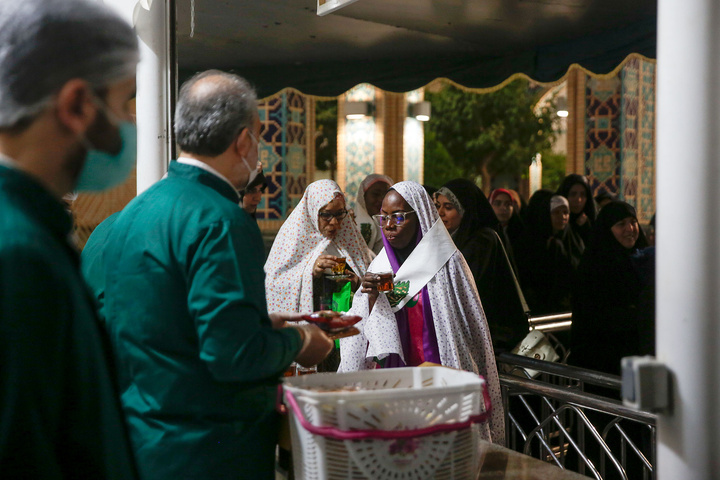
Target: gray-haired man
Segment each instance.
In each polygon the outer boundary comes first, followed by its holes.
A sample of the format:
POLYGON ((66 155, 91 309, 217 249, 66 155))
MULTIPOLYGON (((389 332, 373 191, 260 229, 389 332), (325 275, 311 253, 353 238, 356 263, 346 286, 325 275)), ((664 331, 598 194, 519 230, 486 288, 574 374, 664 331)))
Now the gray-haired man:
POLYGON ((274 479, 274 461, 279 422, 275 407, 279 378, 293 361, 309 366, 321 362, 334 345, 318 327, 282 328, 282 319, 269 317, 265 299, 262 237, 254 220, 238 207, 238 190, 244 189, 257 174, 258 140, 261 128, 255 92, 243 78, 218 71, 207 71, 193 77, 181 87, 175 118, 176 139, 182 151, 179 159, 170 163, 168 175, 133 200, 117 217, 108 236, 102 260, 106 275, 87 277, 95 290, 105 289, 104 314, 118 360, 123 403, 141 476, 154 480, 201 479, 274 479))
POLYGON ((128 122, 127 102, 134 94, 138 48, 133 29, 100 3, 77 0, 26 0, 0 4, 0 476, 4 478, 103 479, 133 479, 137 476, 116 391, 106 339, 78 267, 79 258, 69 239, 72 223, 61 197, 73 190, 101 190, 121 182, 135 164, 134 126, 128 122))

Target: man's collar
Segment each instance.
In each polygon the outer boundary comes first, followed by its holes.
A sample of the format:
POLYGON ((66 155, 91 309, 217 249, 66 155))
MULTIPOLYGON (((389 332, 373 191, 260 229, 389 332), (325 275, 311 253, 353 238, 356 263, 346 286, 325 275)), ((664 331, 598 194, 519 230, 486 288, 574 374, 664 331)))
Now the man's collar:
POLYGON ((234 189, 232 190, 238 191, 227 178, 215 169, 206 163, 196 159, 187 157, 179 157, 177 160, 178 163, 194 166, 202 169, 216 176, 221 179, 234 189))

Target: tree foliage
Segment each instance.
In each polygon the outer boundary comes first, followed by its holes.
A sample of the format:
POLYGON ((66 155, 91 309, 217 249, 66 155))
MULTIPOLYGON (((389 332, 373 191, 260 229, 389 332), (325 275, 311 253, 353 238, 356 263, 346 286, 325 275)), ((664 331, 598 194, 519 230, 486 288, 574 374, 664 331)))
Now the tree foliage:
MULTIPOLYGON (((538 89, 532 88, 526 80, 517 80, 494 92, 485 94, 470 93, 449 85, 439 92, 426 92, 426 99, 432 104, 432 119, 427 123, 426 134, 425 171, 461 171, 463 177, 470 178, 482 177, 482 184, 489 187, 491 179, 500 174, 507 174, 519 179, 529 166, 536 153, 549 154, 554 135, 554 108, 544 108, 540 114, 535 113, 534 108, 542 92, 538 89), (447 155, 437 146, 433 142, 440 143, 447 155)), ((440 179, 426 176, 426 182, 434 186, 440 179)))
POLYGON ((543 156, 542 159, 542 188, 548 189, 555 192, 562 182, 566 175, 566 155, 549 153, 543 156))
POLYGON ((315 164, 317 170, 334 170, 337 157, 337 133, 338 113, 337 100, 332 100, 328 101, 316 101, 316 116, 315 145, 316 149, 315 164))
POLYGON ((424 183, 438 188, 450 180, 465 176, 465 171, 455 163, 445 147, 441 143, 437 141, 435 133, 431 129, 425 132, 425 143, 424 183), (432 157, 432 161, 427 160, 432 157))

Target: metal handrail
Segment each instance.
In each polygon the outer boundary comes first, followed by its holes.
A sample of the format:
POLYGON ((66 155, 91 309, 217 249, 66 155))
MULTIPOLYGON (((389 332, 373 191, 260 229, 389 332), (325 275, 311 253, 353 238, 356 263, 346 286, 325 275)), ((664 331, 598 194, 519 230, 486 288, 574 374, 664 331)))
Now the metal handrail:
POLYGON ((530 316, 528 319, 529 329, 531 330, 536 329, 544 332, 563 331, 570 330, 572 325, 572 313, 570 312, 540 316, 530 316))
POLYGON ((530 326, 534 326, 542 324, 572 319, 572 312, 567 312, 565 313, 561 313, 548 315, 538 316, 533 316, 528 319, 530 326))
POLYGON ((526 368, 566 378, 578 380, 588 384, 619 390, 621 389, 621 377, 580 367, 571 366, 554 362, 550 362, 504 352, 497 355, 496 360, 500 363, 526 368))
POLYGON ((552 398, 580 407, 649 424, 656 425, 657 415, 646 412, 640 411, 627 407, 621 402, 590 393, 559 387, 546 383, 504 374, 500 374, 500 383, 504 386, 508 386, 517 390, 552 398))
POLYGON ((627 480, 628 455, 642 463, 642 479, 656 478, 654 466, 656 457, 655 437, 657 416, 648 412, 638 411, 627 407, 613 397, 612 393, 620 388, 621 381, 619 377, 601 372, 505 353, 497 355, 498 363, 503 365, 500 381, 506 413, 506 428, 508 432, 508 447, 529 454, 535 441, 539 443, 539 456, 563 468, 570 468, 582 474, 589 474, 599 480, 605 477, 606 463, 620 479, 627 480), (651 447, 641 446, 635 434, 629 435, 624 426, 626 422, 645 425, 649 430, 651 447), (610 391, 603 396, 583 391, 586 384, 598 385, 610 391), (607 440, 611 432, 618 433, 620 445, 611 447, 607 440), (598 451, 591 451, 589 456, 586 446, 587 441, 599 449, 599 459, 595 457, 598 451), (535 380, 529 375, 528 370, 542 371, 542 376, 535 380), (520 404, 514 404, 517 411, 511 411, 511 398, 519 399, 520 404), (608 426, 603 428, 601 417, 613 419, 608 426), (519 420, 514 414, 523 412, 526 418, 519 420), (516 445, 516 433, 522 438, 521 445, 516 445), (571 451, 577 456, 566 465, 566 458, 573 458, 571 451), (597 412, 600 416, 590 417, 589 411, 597 412), (540 399, 540 405, 533 403, 529 399, 540 399))

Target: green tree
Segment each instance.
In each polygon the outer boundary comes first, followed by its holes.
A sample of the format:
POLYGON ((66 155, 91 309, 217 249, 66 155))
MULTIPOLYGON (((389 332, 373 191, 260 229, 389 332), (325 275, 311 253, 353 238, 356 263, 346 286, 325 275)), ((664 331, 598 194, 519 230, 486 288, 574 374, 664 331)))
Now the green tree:
POLYGON ((467 92, 449 85, 439 92, 427 92, 426 99, 432 103, 432 119, 427 123, 426 138, 425 171, 450 170, 459 169, 463 177, 474 179, 481 176, 484 191, 489 192, 492 178, 500 174, 507 174, 519 179, 529 166, 535 153, 549 154, 554 135, 554 108, 545 108, 537 115, 533 109, 543 92, 539 89, 532 88, 526 80, 517 80, 494 92, 485 94, 467 92), (439 142, 449 154, 449 158, 434 154, 440 149, 427 143, 439 142))
POLYGON ((554 191, 559 187, 566 174, 566 155, 550 153, 542 156, 542 187, 554 191))
POLYGON ((315 144, 316 150, 315 163, 316 169, 325 171, 330 170, 334 172, 336 166, 337 154, 337 136, 338 112, 337 100, 324 101, 318 100, 316 103, 316 117, 315 144))
POLYGON ((425 131, 425 149, 424 153, 425 157, 424 166, 424 182, 429 185, 438 188, 450 180, 466 176, 462 168, 456 165, 445 147, 436 139, 436 134, 431 130, 425 131))

